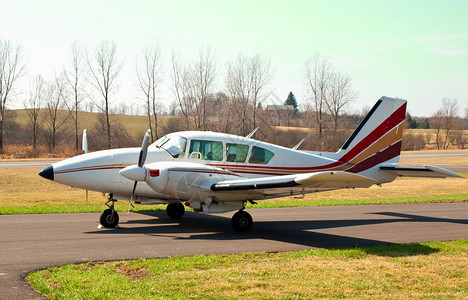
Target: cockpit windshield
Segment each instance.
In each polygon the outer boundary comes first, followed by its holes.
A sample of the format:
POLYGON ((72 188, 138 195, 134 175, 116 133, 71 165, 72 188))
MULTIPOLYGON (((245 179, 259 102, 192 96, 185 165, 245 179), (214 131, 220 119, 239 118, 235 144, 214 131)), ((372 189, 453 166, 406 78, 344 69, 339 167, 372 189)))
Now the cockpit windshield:
POLYGON ((150 146, 152 147, 161 148, 165 150, 175 158, 183 158, 185 155, 185 151, 187 139, 186 138, 174 135, 170 135, 172 136, 165 136, 159 139, 150 146))

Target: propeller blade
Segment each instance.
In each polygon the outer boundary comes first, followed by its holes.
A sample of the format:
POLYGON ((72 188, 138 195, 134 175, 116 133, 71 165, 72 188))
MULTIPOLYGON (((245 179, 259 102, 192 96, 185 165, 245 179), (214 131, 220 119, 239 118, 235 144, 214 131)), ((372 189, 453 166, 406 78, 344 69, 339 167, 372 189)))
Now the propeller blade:
POLYGON ((148 146, 151 133, 151 131, 152 130, 148 129, 143 140, 139 158, 138 162, 138 166, 141 167, 142 167, 145 162, 147 154, 148 146))
POLYGON ((132 203, 134 199, 138 180, 139 180, 142 176, 143 180, 146 175, 146 170, 143 166, 146 160, 149 141, 151 133, 151 131, 149 128, 144 137, 142 144, 138 161, 138 167, 134 166, 129 166, 118 172, 125 177, 130 178, 136 175, 135 181, 132 192, 130 201, 129 202, 128 212, 129 214, 130 208, 133 204, 132 203))
POLYGON ((89 152, 88 150, 88 146, 87 135, 86 129, 84 129, 82 139, 82 153, 85 154, 89 152))
POLYGON ((135 181, 132 192, 130 202, 129 200, 129 205, 127 214, 129 213, 131 205, 132 206, 133 206, 132 204, 134 197, 136 188, 137 186, 137 182, 139 181, 135 181))

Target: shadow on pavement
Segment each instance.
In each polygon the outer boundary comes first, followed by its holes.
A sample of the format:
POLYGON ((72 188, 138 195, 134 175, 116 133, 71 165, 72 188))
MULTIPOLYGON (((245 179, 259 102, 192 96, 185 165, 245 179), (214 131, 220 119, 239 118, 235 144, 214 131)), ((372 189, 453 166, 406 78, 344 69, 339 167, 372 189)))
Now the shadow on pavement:
MULTIPOLYGON (((121 228, 107 229, 89 232, 86 234, 143 234, 151 236, 159 236, 170 237, 177 240, 227 240, 234 241, 264 239, 316 248, 333 248, 364 247, 380 245, 390 245, 394 243, 370 239, 317 232, 322 229, 356 227, 371 225, 404 222, 418 222, 422 223, 445 222, 468 224, 468 220, 460 219, 438 218, 390 212, 372 213, 386 218, 368 219, 324 220, 278 221, 257 221, 250 232, 244 233, 237 233, 232 229, 229 218, 212 215, 202 215, 187 211, 182 220, 174 220, 169 218, 163 210, 153 212, 137 212, 141 214, 154 217, 154 219, 132 220, 121 224, 121 228)), ((390 252, 378 249, 370 250, 372 254, 389 256, 401 254, 401 255, 431 254, 438 250, 417 243, 418 247, 409 245, 405 250, 400 248, 390 252)))

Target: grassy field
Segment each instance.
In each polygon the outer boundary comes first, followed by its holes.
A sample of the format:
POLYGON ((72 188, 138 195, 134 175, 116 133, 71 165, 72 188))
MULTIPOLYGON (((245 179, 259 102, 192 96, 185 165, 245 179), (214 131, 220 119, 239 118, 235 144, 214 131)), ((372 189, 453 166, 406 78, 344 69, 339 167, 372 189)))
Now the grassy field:
POLYGON ((349 248, 345 249, 316 249, 301 251, 278 253, 246 253, 234 255, 225 255, 182 257, 178 256, 164 259, 143 259, 128 261, 104 262, 93 262, 76 265, 67 265, 31 273, 27 278, 34 289, 52 299, 177 299, 200 298, 209 299, 246 298, 251 299, 346 298, 417 299, 421 298, 466 299, 468 292, 468 239, 450 242, 436 242, 416 244, 349 248))
MULTIPOLYGON (((112 114, 110 119, 114 122, 120 122, 131 136, 139 138, 143 136, 148 128, 148 120, 147 116, 126 115, 118 114, 112 114)), ((79 116, 78 117, 81 125, 82 123, 84 127, 80 129, 80 133, 84 128, 91 129, 97 123, 98 117, 98 113, 83 112, 79 112, 79 116)), ((16 115, 13 119, 14 121, 23 126, 25 126, 29 123, 27 114, 25 110, 21 109, 22 110, 15 110, 16 115)), ((158 116, 158 122, 159 126, 164 126, 167 122, 167 120, 174 117, 168 116, 158 116)), ((41 111, 45 118, 46 111, 45 109, 41 111)), ((69 113, 64 111, 63 111, 64 114, 69 113)))

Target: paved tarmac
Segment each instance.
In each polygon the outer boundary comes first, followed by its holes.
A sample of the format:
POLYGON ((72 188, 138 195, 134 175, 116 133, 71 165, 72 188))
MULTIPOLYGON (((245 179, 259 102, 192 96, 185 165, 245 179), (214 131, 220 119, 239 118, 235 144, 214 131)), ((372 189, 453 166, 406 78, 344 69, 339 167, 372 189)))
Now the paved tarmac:
POLYGON ((169 219, 164 212, 157 212, 120 214, 121 219, 120 228, 112 229, 97 229, 99 214, 4 215, 0 215, 0 299, 41 299, 40 295, 34 293, 23 279, 26 274, 33 270, 70 263, 104 260, 113 260, 137 258, 164 257, 175 255, 234 253, 250 251, 266 251, 271 252, 307 249, 364 246, 384 244, 455 240, 468 238, 468 203, 381 205, 264 209, 253 209, 249 211, 255 222, 251 232, 242 234, 234 232, 230 224, 231 213, 215 215, 204 215, 188 212, 180 222, 169 219))

